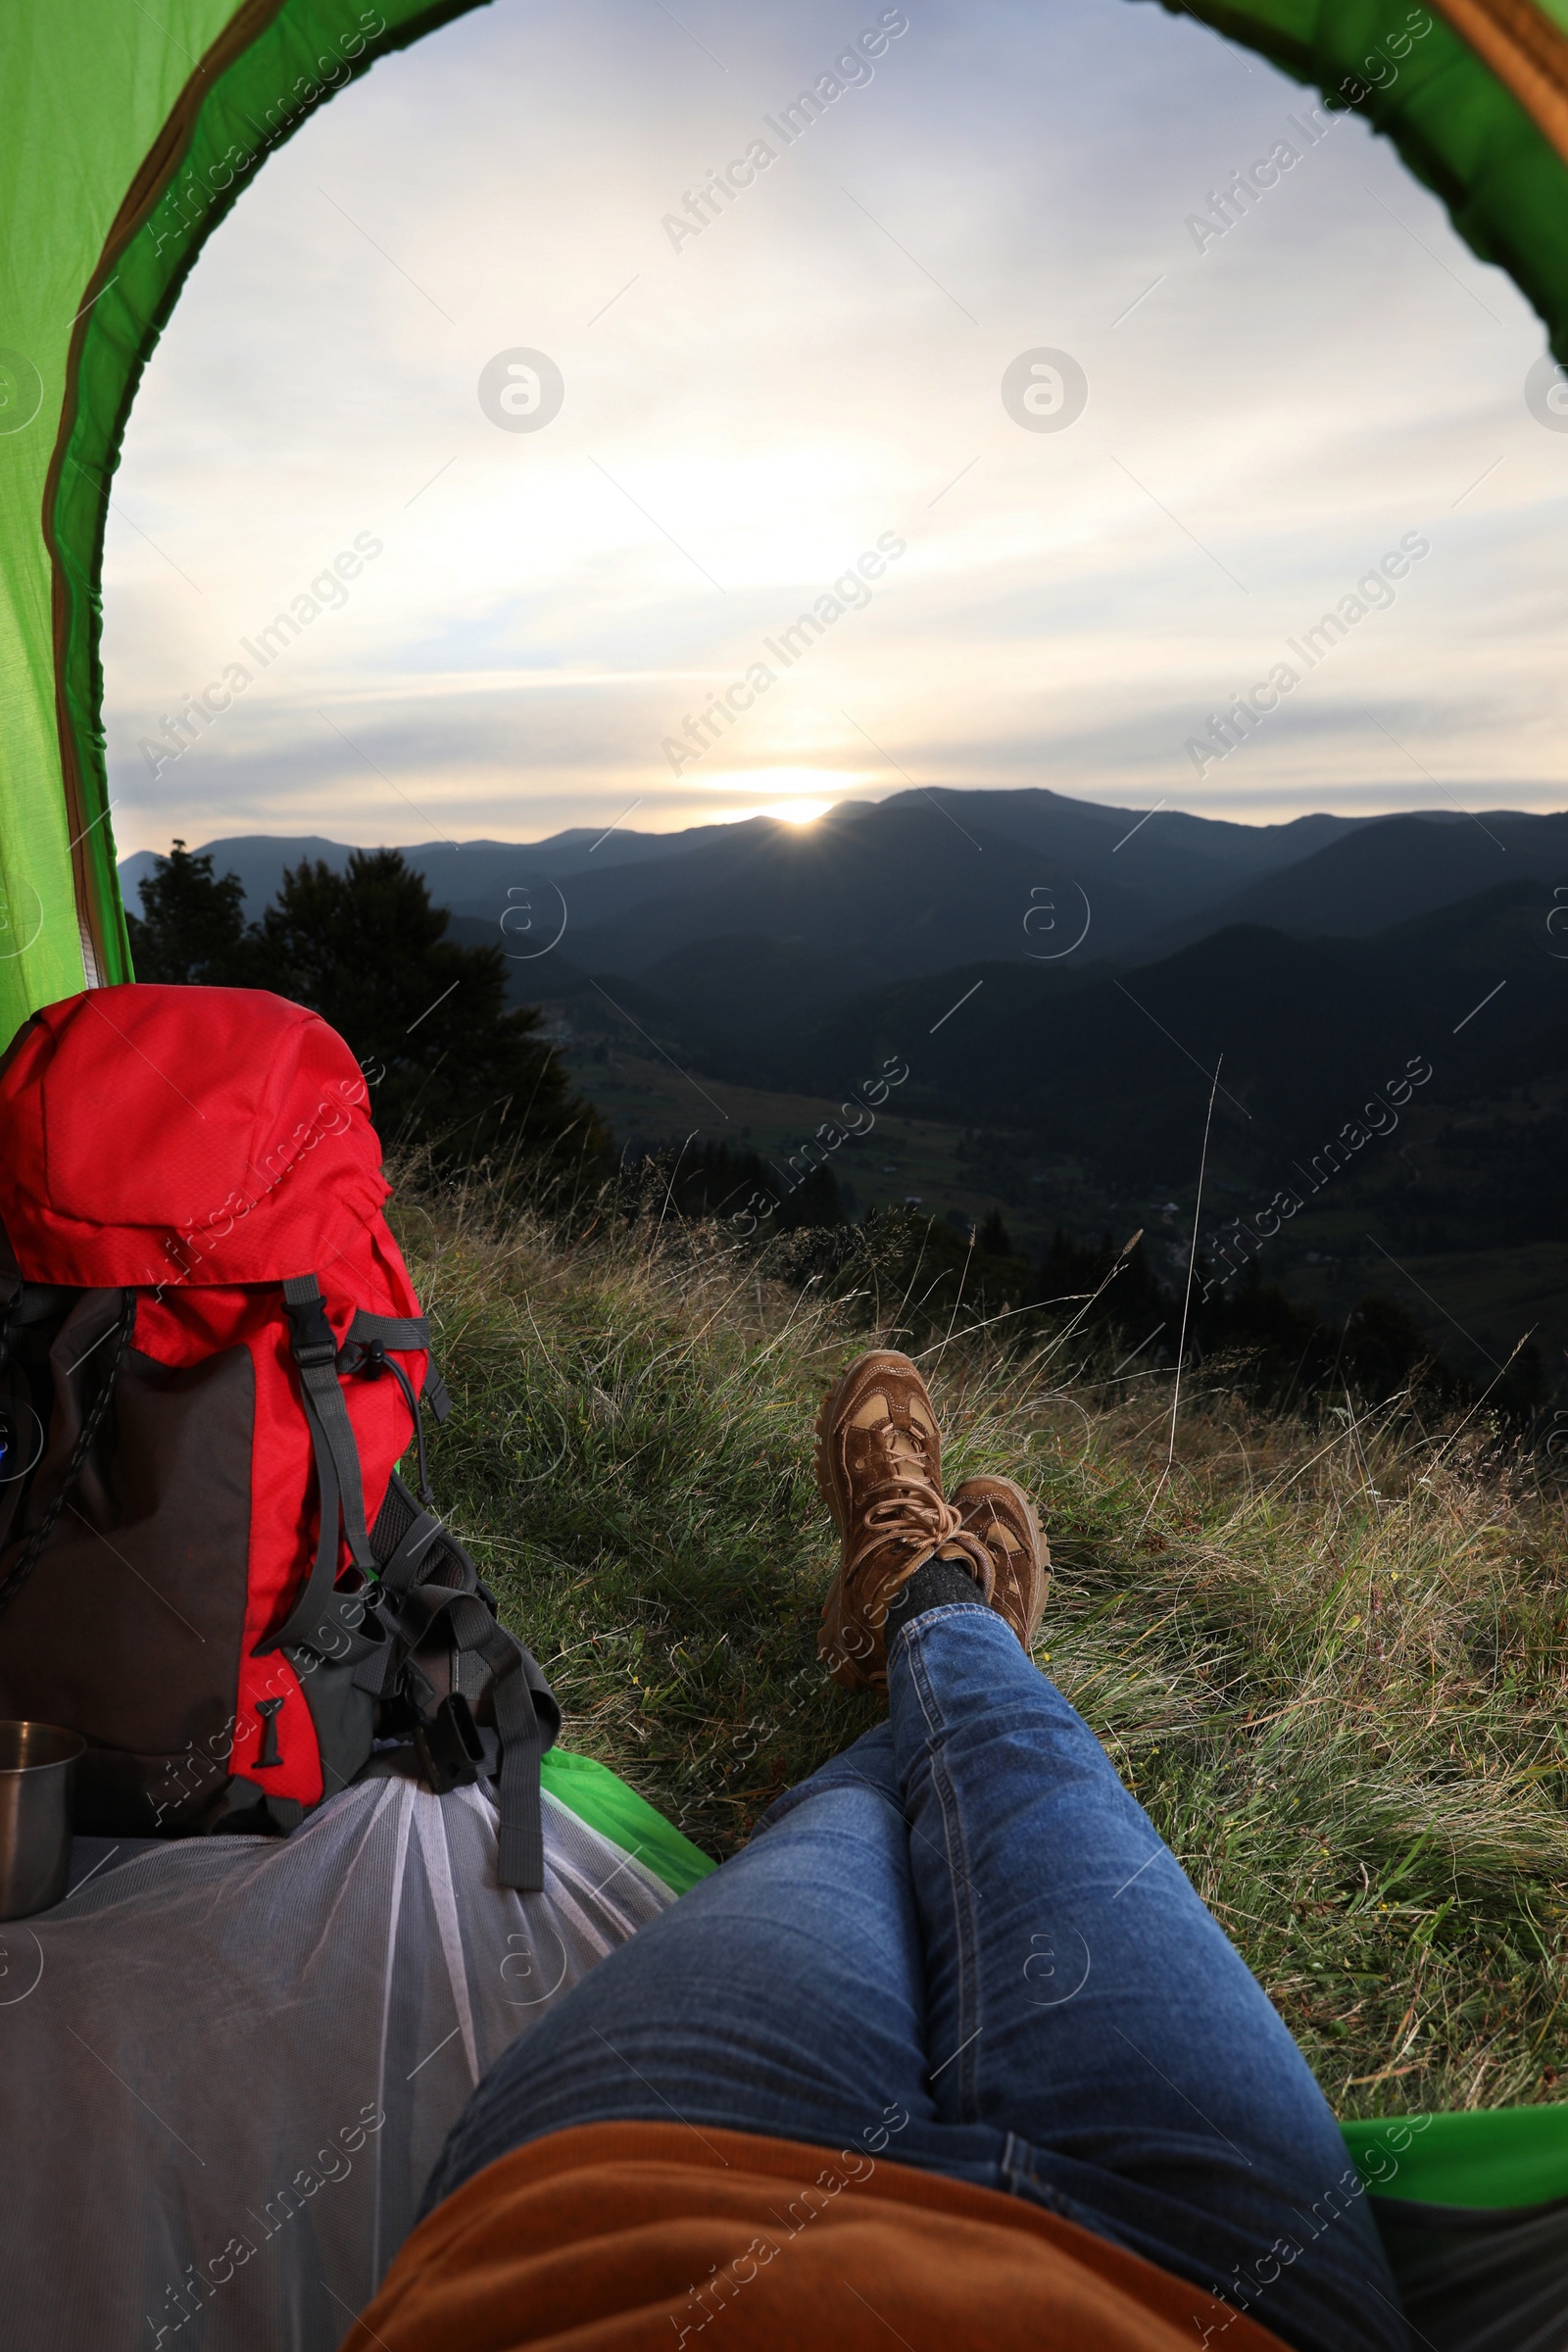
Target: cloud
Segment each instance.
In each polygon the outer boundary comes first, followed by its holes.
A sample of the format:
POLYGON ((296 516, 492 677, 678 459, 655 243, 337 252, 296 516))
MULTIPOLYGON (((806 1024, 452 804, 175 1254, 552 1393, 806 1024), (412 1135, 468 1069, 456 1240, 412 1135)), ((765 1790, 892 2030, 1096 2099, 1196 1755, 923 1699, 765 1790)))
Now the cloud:
POLYGON ((1559 797, 1561 447, 1524 410, 1522 380, 1544 338, 1522 298, 1458 243, 1438 205, 1357 119, 1336 122, 1222 239, 1197 250, 1187 219, 1304 110, 1301 89, 1179 15, 1073 1, 920 10, 855 89, 675 252, 662 226, 879 9, 738 7, 719 21, 591 1, 478 12, 377 67, 269 162, 196 268, 140 391, 117 486, 106 559, 106 713, 121 850, 233 829, 320 830, 351 840, 511 835, 610 820, 641 795, 640 827, 714 813, 713 788, 670 777, 661 739, 885 530, 909 547, 869 607, 793 668, 725 742, 726 808, 808 796, 799 771, 825 770, 859 793, 999 781, 1283 817, 1370 791, 1405 807, 1413 769, 1363 715, 1396 710, 1401 742, 1453 791, 1541 807, 1559 797), (1196 786, 1181 747, 1192 726, 1408 528, 1432 533, 1426 573, 1245 753, 1248 777, 1196 786), (999 398, 1004 368, 1041 346, 1070 351, 1089 375, 1089 407, 1066 432, 1020 432, 999 398), (548 353, 565 379, 562 413, 541 432, 497 431, 476 395, 485 363, 518 347, 548 353), (384 552, 263 669, 242 650, 366 532, 384 552), (141 744, 236 661, 254 674, 213 725, 154 777, 141 744))

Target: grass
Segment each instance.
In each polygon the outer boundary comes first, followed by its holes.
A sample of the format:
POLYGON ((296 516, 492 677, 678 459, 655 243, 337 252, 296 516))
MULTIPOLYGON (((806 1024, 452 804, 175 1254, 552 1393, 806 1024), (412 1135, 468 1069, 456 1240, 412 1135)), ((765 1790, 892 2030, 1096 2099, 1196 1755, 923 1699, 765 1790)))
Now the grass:
MULTIPOLYGON (((1568 1553, 1562 1492, 1494 1458, 1483 1423, 1424 1431, 1398 1403, 1308 1421, 1261 1419, 1212 1367, 1184 1394, 1169 1475, 1170 1375, 1066 1379, 1062 1355, 1022 1365, 982 1335, 925 1357, 948 1437, 949 1483, 984 1468, 1019 1475, 1038 1498, 1055 1567, 1037 1657, 1093 1727, 1294 2031, 1341 2115, 1549 2100, 1568 2062, 1568 1553)), ((825 1682, 813 1646, 835 1544, 810 1473, 810 1423, 824 1384, 871 1337, 861 1301, 830 1302, 701 1227, 606 1226, 572 1247, 526 1218, 499 1224, 481 1201, 432 1199, 404 1207, 400 1228, 457 1407, 432 1456, 437 1493, 562 1697, 565 1744, 611 1764, 714 1856, 734 1850, 770 1798, 867 1728, 879 1710, 825 1682)))

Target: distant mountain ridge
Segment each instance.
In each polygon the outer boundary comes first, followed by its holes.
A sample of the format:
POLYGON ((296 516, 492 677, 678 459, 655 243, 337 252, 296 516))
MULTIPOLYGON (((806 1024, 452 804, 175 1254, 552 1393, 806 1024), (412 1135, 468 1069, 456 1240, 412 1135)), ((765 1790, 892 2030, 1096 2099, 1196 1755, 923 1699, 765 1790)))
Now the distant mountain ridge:
MULTIPOLYGON (((575 827, 534 844, 427 842, 403 849, 467 945, 490 939, 514 957, 514 993, 519 1000, 574 997, 595 973, 665 1012, 687 1036, 744 1047, 764 1031, 803 1035, 838 1007, 879 988, 978 963, 1014 965, 1025 994, 1080 985, 1093 970, 1154 964, 1236 925, 1310 939, 1368 937, 1473 897, 1493 880, 1549 883, 1568 872, 1568 814, 1466 816, 1456 809, 1355 819, 1317 814, 1259 828, 1164 809, 1141 813, 1027 788, 901 793, 875 804, 844 804, 808 828, 764 817, 666 834, 575 827)), ((323 838, 248 835, 204 844, 218 870, 237 872, 253 913, 274 895, 285 867, 311 857, 341 869, 350 850, 323 838)), ((122 867, 128 901, 155 858, 139 852, 122 867)))
MULTIPOLYGON (((404 848, 466 944, 491 940, 513 956, 517 999, 572 998, 597 974, 661 1011, 704 1047, 755 1048, 761 1033, 801 1037, 839 1008, 883 987, 978 964, 1015 966, 1011 987, 1031 1000, 1082 985, 1094 971, 1153 965, 1236 926, 1302 939, 1368 938, 1471 899, 1494 881, 1550 885, 1568 873, 1568 814, 1428 812, 1365 818, 1313 815, 1260 828, 1165 809, 1141 813, 1033 789, 900 793, 876 804, 844 804, 808 828, 764 817, 666 834, 576 827, 536 843, 424 843, 404 848)), ((323 838, 248 835, 204 844, 218 870, 238 873, 253 913, 273 897, 285 867, 312 857, 341 869, 350 850, 323 838)), ((154 857, 139 852, 122 869, 129 903, 154 857)))
MULTIPOLYGON (((950 964, 956 931, 1009 919, 1022 943, 1027 914, 1035 953, 1067 943, 1068 904, 1089 916, 1088 954, 1116 955, 1339 842, 1370 820, 1316 815, 1257 828, 1167 810, 1141 813, 1028 788, 902 793, 876 804, 843 804, 808 829, 764 817, 666 834, 576 827, 533 844, 423 842, 403 849, 452 913, 496 927, 537 882, 564 898, 574 963, 635 975, 704 939, 744 935, 806 951, 833 986, 865 984, 868 960, 885 975, 950 964)), ((237 872, 253 914, 274 896, 285 868, 308 857, 341 869, 350 850, 324 838, 247 835, 203 843, 220 871, 237 872)), ((145 851, 124 859, 121 874, 129 905, 156 858, 145 851)))
MULTIPOLYGON (((402 846, 407 861, 426 875, 435 903, 456 906, 477 898, 487 908, 496 890, 503 905, 508 885, 502 876, 524 857, 531 871, 553 873, 576 869, 590 855, 612 861, 643 861, 660 857, 687 837, 680 835, 640 835, 578 826, 530 846, 479 839, 460 845, 440 842, 402 846), (457 857, 470 855, 480 870, 471 881, 466 871, 455 872, 457 857)), ((248 910, 254 917, 275 896, 285 870, 310 858, 341 872, 352 853, 351 847, 321 837, 256 835, 220 837, 197 846, 199 854, 212 854, 217 873, 237 872, 244 889, 248 910)), ((134 911, 137 884, 156 870, 158 853, 140 850, 120 861, 122 892, 134 911)))
MULTIPOLYGON (((1160 954, 1226 921, 1259 922, 1300 934, 1365 933, 1477 890, 1476 858, 1514 857, 1537 879, 1568 844, 1568 816, 1490 815, 1483 821, 1446 809, 1361 819, 1316 814, 1263 827, 1162 809, 1139 812, 1025 788, 903 792, 876 804, 842 804, 809 828, 763 817, 662 834, 576 826, 532 844, 484 840, 405 844, 403 854, 451 911, 495 923, 532 879, 566 886, 570 929, 612 967, 634 972, 698 939, 759 931, 787 945, 879 940, 903 962, 928 963, 925 948, 897 953, 897 937, 968 917, 998 890, 998 864, 1027 892, 1056 885, 1087 890, 1093 911, 1088 952, 1097 956, 1147 943, 1160 954)), ((237 872, 253 913, 275 894, 285 867, 311 857, 341 870, 350 849, 323 837, 222 836, 202 845, 220 870, 237 872)), ((121 864, 128 903, 157 860, 140 851, 121 864)))

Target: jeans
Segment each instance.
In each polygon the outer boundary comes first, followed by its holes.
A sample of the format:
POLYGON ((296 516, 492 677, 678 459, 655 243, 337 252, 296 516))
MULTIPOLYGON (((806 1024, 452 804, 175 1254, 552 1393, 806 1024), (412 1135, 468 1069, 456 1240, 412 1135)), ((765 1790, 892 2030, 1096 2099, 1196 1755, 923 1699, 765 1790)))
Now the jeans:
POLYGON ((752 1843, 599 1966, 497 2063, 460 2116, 425 2194, 426 2212, 482 2167, 521 2142, 587 2122, 628 2118, 714 2126, 885 2156, 1031 2200, 1225 2298, 1301 2352, 1403 2352, 1408 2340, 1374 2222, 1333 2117, 1292 2036, 1085 1725, 990 1608, 961 1602, 917 1615, 890 1644, 890 1719, 774 1805, 752 1843))

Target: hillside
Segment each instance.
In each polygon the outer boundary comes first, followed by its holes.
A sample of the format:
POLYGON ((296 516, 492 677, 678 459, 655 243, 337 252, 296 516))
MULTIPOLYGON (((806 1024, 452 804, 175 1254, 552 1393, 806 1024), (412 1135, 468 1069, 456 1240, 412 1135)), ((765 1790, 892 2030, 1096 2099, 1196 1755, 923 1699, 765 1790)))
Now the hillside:
MULTIPOLYGON (((1049 1339, 1028 1361, 972 1343, 926 1356, 949 1432, 949 1480, 988 1468, 1022 1476, 1040 1501, 1055 1561, 1038 1657, 1098 1734, 1270 1991, 1342 2115, 1549 2099, 1568 2059, 1568 2024, 1557 1990, 1568 1950, 1567 1564, 1562 1494, 1485 1463, 1484 1422, 1441 1430, 1331 1412, 1320 1424, 1259 1421, 1228 1394, 1222 1367, 1188 1380, 1167 1479, 1170 1375, 1067 1370, 1049 1339)), ((564 1741, 620 1771, 712 1853, 730 1851, 771 1797, 870 1725, 877 1709, 823 1681, 813 1639, 834 1546, 810 1475, 810 1420, 824 1383, 872 1334, 800 1291, 784 1256, 741 1261, 713 1229, 609 1223, 569 1248, 530 1221, 492 1224, 475 1198, 404 1202, 399 1222, 457 1406, 431 1459, 441 1498, 563 1697, 564 1741)))
POLYGON ((790 1022, 777 1008, 790 979, 743 942, 713 942, 655 968, 666 994, 614 980, 611 999, 586 983, 555 1002, 570 1065, 622 1134, 721 1136, 735 1124, 711 1114, 764 1089, 797 1100, 796 1135, 770 1127, 766 1140, 787 1147, 826 1118, 858 1075, 895 1056, 910 1073, 873 1142, 843 1149, 836 1163, 862 1208, 918 1194, 927 1210, 973 1216, 1000 1204, 1023 1245, 1038 1253, 1059 1219, 1081 1233, 1145 1224, 1166 1280, 1185 1276, 1211 1077, 1219 1066, 1201 1221, 1202 1249, 1220 1274, 1254 1256, 1266 1277, 1333 1320, 1372 1290, 1398 1298, 1450 1359, 1485 1379, 1531 1331, 1544 1355, 1548 1393, 1568 1393, 1568 973, 1546 922, 1556 902, 1546 884, 1513 881, 1363 940, 1298 940, 1262 927, 1230 927, 1152 964, 1041 970, 1017 956, 876 988, 823 1013, 818 996, 790 1022), (662 1111, 599 1092, 605 1053, 637 1055, 662 1111), (1260 1221, 1271 1230, 1226 1257, 1226 1235, 1260 1221), (911 1154, 906 1121, 948 1145, 911 1154), (650 1040, 692 1079, 653 1071, 650 1040), (1427 1074, 1391 1103, 1384 1091, 1412 1067, 1427 1074), (1282 1191, 1295 1205, 1263 1217, 1282 1191))

